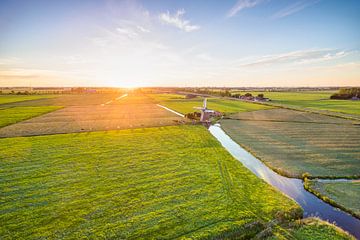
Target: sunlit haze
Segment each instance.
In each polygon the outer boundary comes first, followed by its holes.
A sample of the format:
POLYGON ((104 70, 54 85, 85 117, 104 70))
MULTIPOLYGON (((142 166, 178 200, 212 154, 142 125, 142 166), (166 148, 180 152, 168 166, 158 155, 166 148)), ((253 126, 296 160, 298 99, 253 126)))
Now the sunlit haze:
POLYGON ((40 0, 19 1, 15 0, 1 0, 0 5, 0 86, 109 86, 116 87, 171 86, 265 87, 276 86, 286 87, 299 86, 360 86, 360 0, 337 1, 333 0, 283 0, 171 1, 160 0, 148 1, 82 0, 77 1, 69 0, 56 1, 40 0))

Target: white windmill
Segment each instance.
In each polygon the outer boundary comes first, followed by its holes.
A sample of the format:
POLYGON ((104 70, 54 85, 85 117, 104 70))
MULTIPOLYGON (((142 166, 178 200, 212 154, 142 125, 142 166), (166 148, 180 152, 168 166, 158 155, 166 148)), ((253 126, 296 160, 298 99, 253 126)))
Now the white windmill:
POLYGON ((203 105, 203 107, 194 107, 194 108, 199 110, 201 111, 201 115, 200 120, 202 122, 208 122, 212 114, 216 113, 215 112, 214 110, 207 109, 207 98, 204 98, 203 105))

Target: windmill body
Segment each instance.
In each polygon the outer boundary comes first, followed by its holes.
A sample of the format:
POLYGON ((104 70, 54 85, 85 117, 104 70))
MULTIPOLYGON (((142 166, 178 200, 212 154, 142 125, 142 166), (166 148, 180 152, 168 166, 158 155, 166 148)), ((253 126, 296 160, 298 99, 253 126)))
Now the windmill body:
POLYGON ((214 110, 207 109, 207 99, 205 98, 203 102, 203 106, 201 107, 193 107, 196 109, 200 110, 201 112, 200 122, 208 122, 210 118, 215 112, 214 110))

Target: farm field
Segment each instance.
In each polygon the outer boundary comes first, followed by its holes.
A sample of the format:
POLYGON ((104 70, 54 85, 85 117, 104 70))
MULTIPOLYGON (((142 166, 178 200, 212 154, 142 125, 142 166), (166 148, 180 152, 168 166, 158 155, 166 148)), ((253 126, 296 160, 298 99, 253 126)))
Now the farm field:
POLYGON ((50 112, 60 109, 62 107, 54 106, 44 106, 40 107, 15 107, 0 109, 0 128, 5 126, 19 122, 28 119, 44 114, 50 112))
POLYGON ((0 139, 0 187, 1 191, 0 218, 0 236, 8 239, 31 238, 111 238, 129 239, 150 238, 164 239, 186 237, 190 238, 227 237, 235 235, 248 238, 254 236, 264 229, 269 222, 275 218, 283 221, 287 218, 298 217, 301 211, 298 205, 255 176, 227 153, 205 128, 198 126, 173 126, 168 127, 42 136, 0 139))
MULTIPOLYGON (((183 114, 190 113, 198 110, 194 109, 194 107, 201 107, 203 104, 203 98, 199 97, 191 99, 185 99, 183 95, 169 94, 152 94, 154 95, 149 95, 161 104, 167 107, 183 114)), ((251 103, 235 100, 231 100, 216 98, 207 98, 207 108, 215 110, 224 113, 230 113, 241 112, 254 111, 264 109, 270 109, 274 107, 269 106, 251 103)))
MULTIPOLYGON (((32 106, 30 107, 39 106, 61 106, 65 107, 70 106, 93 105, 99 105, 106 102, 110 100, 114 100, 118 97, 124 94, 123 92, 113 93, 91 94, 73 94, 51 95, 33 95, 39 98, 24 100, 29 96, 23 95, 16 96, 18 99, 18 101, 9 101, 0 105, 1 108, 16 107, 23 107, 32 106)), ((5 98, 10 98, 15 96, 7 95, 1 96, 5 98)))
POLYGON ((67 106, 60 110, 9 126, 0 129, 0 137, 30 136, 38 135, 76 132, 95 131, 117 129, 160 126, 179 124, 186 122, 186 119, 177 116, 159 107, 149 98, 142 94, 130 94, 122 99, 119 95, 114 96, 106 95, 105 96, 94 94, 96 96, 86 96, 82 99, 77 96, 64 96, 64 100, 60 97, 52 100, 51 104, 61 104, 67 106), (88 106, 84 103, 89 100, 88 106))
POLYGON ((0 95, 0 105, 2 104, 18 102, 33 100, 43 99, 47 99, 56 97, 56 95, 0 95))
POLYGON ((357 216, 360 217, 360 201, 359 203, 360 195, 360 180, 340 181, 335 181, 313 180, 309 180, 308 185, 311 191, 315 191, 320 197, 330 202, 335 202, 335 204, 339 205, 343 208, 357 216))
MULTIPOLYGON (((280 105, 292 107, 302 108, 306 108, 316 110, 335 112, 354 115, 360 115, 360 101, 342 100, 330 100, 330 96, 334 93, 332 92, 324 92, 320 91, 318 92, 250 92, 254 95, 261 93, 272 100, 270 104, 280 105)), ((240 92, 244 94, 246 92, 240 92)))
POLYGON ((289 229, 285 228, 278 228, 274 231, 274 235, 267 240, 283 240, 287 239, 308 240, 326 240, 330 239, 334 240, 351 239, 355 238, 350 237, 344 232, 340 229, 320 220, 316 218, 309 218, 303 220, 299 223, 289 229))
POLYGON ((273 109, 248 113, 241 113, 230 116, 231 119, 227 119, 221 120, 222 128, 238 143, 251 152, 274 170, 284 175, 294 177, 301 177, 303 173, 308 173, 313 177, 330 177, 339 178, 360 177, 360 128, 352 121, 344 119, 330 117, 312 113, 296 112, 292 110, 280 109, 273 109))

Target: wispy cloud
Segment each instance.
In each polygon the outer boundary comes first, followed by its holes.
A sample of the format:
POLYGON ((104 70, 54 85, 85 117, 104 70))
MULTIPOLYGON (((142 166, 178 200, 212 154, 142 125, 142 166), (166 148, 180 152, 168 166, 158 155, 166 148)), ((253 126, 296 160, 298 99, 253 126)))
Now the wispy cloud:
POLYGON ((182 10, 179 10, 174 14, 173 15, 168 12, 165 13, 161 13, 159 16, 160 21, 166 24, 174 26, 186 32, 190 32, 195 31, 200 29, 200 26, 191 24, 189 20, 183 19, 183 15, 185 14, 185 10, 181 9, 182 10))
POLYGON ((133 26, 128 24, 126 25, 123 24, 121 27, 118 27, 116 28, 117 32, 131 39, 133 39, 137 37, 141 34, 149 33, 150 31, 149 29, 145 28, 144 27, 139 25, 135 25, 133 26))
POLYGON ((236 4, 228 11, 227 16, 229 18, 234 16, 240 11, 247 8, 252 8, 259 4, 263 2, 265 0, 238 0, 236 4))
POLYGON ((240 67, 259 67, 277 64, 304 64, 316 62, 326 61, 333 60, 345 57, 352 53, 348 51, 335 50, 331 49, 318 49, 314 50, 305 50, 289 52, 280 54, 268 55, 259 57, 252 59, 240 60, 240 67))
POLYGON ((295 4, 290 5, 287 7, 275 13, 272 17, 276 19, 286 17, 290 15, 294 14, 303 10, 306 8, 311 6, 319 2, 321 0, 307 0, 309 1, 304 0, 303 1, 299 1, 294 3, 295 4))

